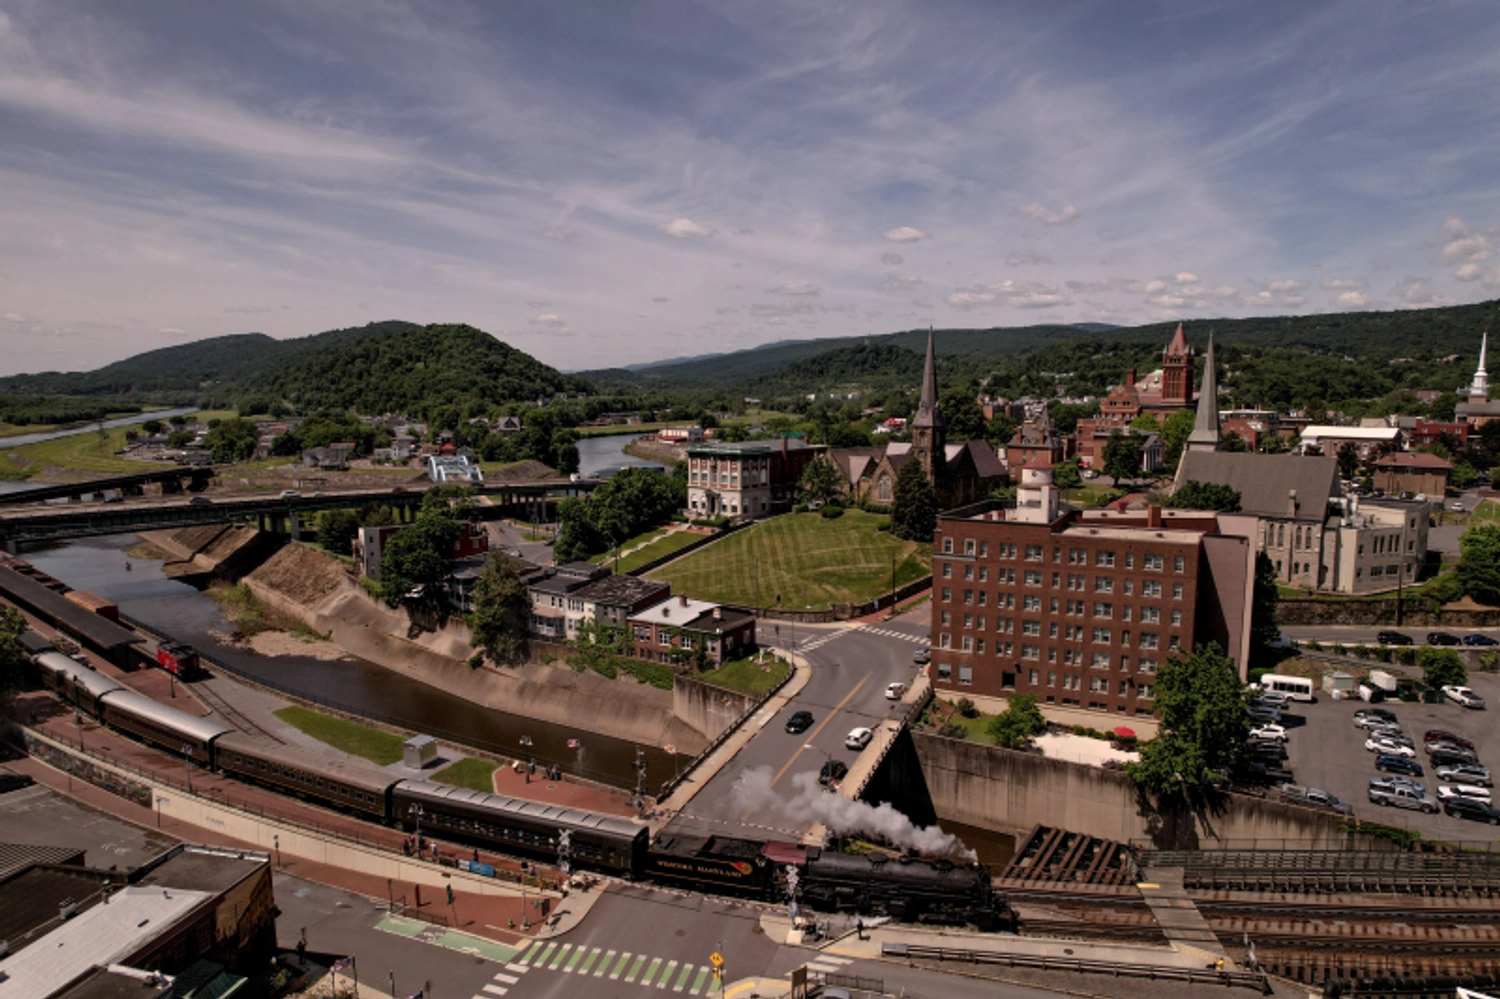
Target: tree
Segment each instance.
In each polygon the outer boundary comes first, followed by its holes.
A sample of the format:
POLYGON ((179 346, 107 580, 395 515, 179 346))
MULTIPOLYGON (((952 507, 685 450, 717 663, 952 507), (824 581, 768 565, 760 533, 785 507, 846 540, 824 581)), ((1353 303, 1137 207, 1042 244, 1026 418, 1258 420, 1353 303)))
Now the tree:
POLYGON ((1188 438, 1194 429, 1196 420, 1193 411, 1188 409, 1182 409, 1175 412, 1165 420, 1162 427, 1163 459, 1165 466, 1170 469, 1176 469, 1188 438))
POLYGON ((143 428, 148 435, 154 435, 159 433, 163 428, 163 422, 157 419, 149 419, 143 424, 143 428))
POLYGON ((1219 450, 1229 453, 1238 453, 1249 452, 1251 449, 1248 443, 1237 431, 1229 430, 1223 434, 1219 450))
POLYGON ((1140 475, 1141 461, 1141 448, 1140 439, 1133 434, 1127 435, 1117 429, 1112 431, 1105 444, 1104 451, 1105 473, 1113 477, 1116 481, 1137 479, 1140 475))
POLYGON ((359 529, 362 523, 359 514, 352 510, 340 509, 324 511, 318 514, 316 527, 319 543, 325 550, 347 556, 351 554, 353 542, 357 538, 359 529))
POLYGON ((1082 484, 1082 478, 1079 467, 1078 460, 1074 458, 1057 465, 1054 469, 1054 483, 1060 488, 1079 488, 1082 484))
POLYGON ((1500 605, 1500 524, 1486 524, 1468 529, 1460 538, 1460 558, 1456 575, 1464 593, 1479 603, 1493 606, 1500 605))
POLYGON ((1206 483, 1191 479, 1184 483, 1169 497, 1164 501, 1164 505, 1174 508, 1217 511, 1229 513, 1241 511, 1241 493, 1228 485, 1216 483, 1206 483))
POLYGON ((988 730, 998 746, 1011 749, 1022 749, 1028 747, 1032 738, 1046 731, 1046 722, 1037 705, 1037 696, 1029 694, 1019 694, 1011 697, 1005 711, 993 717, 989 722, 988 730))
POLYGON ((1276 621, 1279 597, 1275 568, 1272 561, 1263 551, 1256 555, 1256 571, 1252 597, 1251 639, 1253 646, 1264 649, 1281 636, 1276 621))
POLYGON ((1360 462, 1358 452, 1354 444, 1350 442, 1346 442, 1337 447, 1336 458, 1341 478, 1350 479, 1354 478, 1358 470, 1360 462))
POLYGON ((836 501, 843 497, 844 489, 841 475, 831 460, 820 456, 809 463, 798 483, 798 498, 803 503, 827 503, 836 501))
POLYGON ((169 435, 167 441, 168 447, 176 449, 184 448, 193 443, 195 439, 195 434, 189 431, 175 431, 169 435))
POLYGON ((550 446, 549 464, 560 473, 571 475, 579 470, 581 458, 577 443, 579 435, 571 429, 561 428, 553 431, 550 446))
POLYGON ((952 389, 940 395, 941 412, 945 423, 947 439, 957 442, 980 438, 984 434, 985 424, 983 412, 978 403, 974 392, 967 389, 952 389))
POLYGON ((1161 434, 1162 426, 1155 415, 1151 413, 1141 413, 1132 420, 1129 425, 1133 429, 1138 430, 1145 434, 1161 434))
POLYGON ((234 418, 215 422, 206 434, 204 444, 210 451, 214 462, 223 463, 246 460, 254 455, 258 443, 259 433, 254 423, 248 420, 234 418))
POLYGON ((1455 650, 1425 646, 1418 649, 1416 655, 1416 664, 1424 669, 1426 683, 1434 688, 1451 685, 1460 686, 1467 683, 1467 669, 1465 663, 1455 650))
POLYGON ((1014 435, 1017 423, 1008 413, 998 411, 995 416, 985 424, 984 437, 993 444, 1002 447, 1010 441, 1014 435))
POLYGON ((7 709, 16 692, 20 690, 27 658, 19 640, 26 627, 26 620, 19 611, 7 605, 0 605, 0 710, 7 709))
POLYGON ((1479 472, 1473 465, 1465 461, 1460 461, 1453 466, 1450 475, 1450 484, 1456 489, 1462 491, 1472 488, 1479 483, 1479 472))
POLYGON ((460 534, 459 522, 444 512, 423 510, 412 525, 396 534, 385 547, 380 564, 382 597, 389 606, 404 605, 438 610, 444 603, 444 586, 448 577, 453 545, 460 534))
POLYGON ((531 601, 529 591, 518 575, 516 561, 502 554, 491 554, 475 587, 471 629, 474 645, 492 660, 502 663, 519 661, 525 657, 531 601))
POLYGON ((927 479, 919 462, 915 460, 906 460, 898 473, 893 494, 892 533, 902 539, 930 543, 936 527, 937 501, 933 486, 927 479))
POLYGON ((1127 765, 1127 771, 1138 784, 1161 797, 1195 794, 1236 761, 1249 732, 1246 711, 1249 695, 1232 661, 1215 642, 1197 648, 1187 657, 1168 660, 1158 672, 1154 686, 1156 708, 1161 723, 1158 736, 1143 746, 1140 760, 1127 765))

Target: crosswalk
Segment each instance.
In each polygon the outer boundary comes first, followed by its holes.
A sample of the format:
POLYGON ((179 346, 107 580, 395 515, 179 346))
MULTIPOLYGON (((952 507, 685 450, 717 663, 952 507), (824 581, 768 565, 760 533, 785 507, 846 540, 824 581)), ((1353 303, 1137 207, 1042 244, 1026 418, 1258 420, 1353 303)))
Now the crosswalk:
POLYGON ((510 989, 520 981, 520 976, 524 974, 529 970, 527 965, 515 962, 505 964, 504 969, 494 975, 490 983, 485 984, 472 999, 497 999, 506 995, 510 989))
MULTIPOLYGON (((694 996, 719 994, 719 987, 708 966, 627 951, 540 941, 531 945, 507 968, 512 974, 529 970, 545 970, 607 979, 625 984, 694 996)), ((503 996, 505 992, 494 992, 487 985, 484 990, 494 996, 503 996)), ((482 995, 474 999, 488 999, 482 995)))
POLYGON ((799 650, 804 652, 816 649, 850 633, 861 632, 923 645, 928 645, 928 638, 893 629, 864 625, 855 628, 833 630, 815 639, 800 644, 799 650))
POLYGON ((835 956, 825 952, 819 954, 816 958, 808 962, 807 966, 809 970, 826 974, 837 974, 846 966, 852 963, 852 959, 835 956))

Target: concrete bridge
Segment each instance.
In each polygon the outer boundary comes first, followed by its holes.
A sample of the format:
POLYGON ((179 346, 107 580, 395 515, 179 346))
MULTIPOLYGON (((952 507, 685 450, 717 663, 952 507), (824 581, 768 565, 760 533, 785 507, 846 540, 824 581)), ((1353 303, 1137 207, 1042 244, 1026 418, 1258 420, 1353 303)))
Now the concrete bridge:
POLYGON ((218 473, 212 466, 174 466, 78 483, 31 488, 17 492, 0 493, 0 506, 16 506, 64 499, 74 502, 81 502, 84 495, 115 491, 124 496, 140 497, 145 495, 145 487, 159 484, 162 495, 167 495, 200 490, 218 473))
MULTIPOLYGON (((299 538, 304 518, 324 510, 358 508, 370 503, 391 507, 401 521, 410 521, 421 506, 424 490, 398 487, 389 489, 354 490, 289 496, 232 497, 182 496, 103 503, 33 506, 0 510, 0 543, 13 554, 22 543, 175 528, 212 523, 254 523, 258 528, 299 538)), ((475 491, 502 506, 553 501, 588 493, 600 483, 595 480, 532 480, 481 485, 475 491)), ((62 488, 87 493, 97 491, 97 483, 82 483, 62 488)))

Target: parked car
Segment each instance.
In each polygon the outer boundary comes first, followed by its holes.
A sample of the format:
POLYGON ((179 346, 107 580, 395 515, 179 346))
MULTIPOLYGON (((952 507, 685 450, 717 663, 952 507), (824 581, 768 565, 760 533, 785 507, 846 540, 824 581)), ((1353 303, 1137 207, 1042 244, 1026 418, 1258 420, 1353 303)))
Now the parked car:
POLYGON ((891 682, 885 689, 885 697, 889 700, 898 700, 903 696, 907 688, 906 684, 899 682, 891 682))
POLYGON ((1373 708, 1357 711, 1353 717, 1354 724, 1358 727, 1367 728, 1373 725, 1390 725, 1397 724, 1397 719, 1393 712, 1383 709, 1373 708))
POLYGON ((867 746, 873 737, 873 730, 867 727, 856 727, 849 732, 845 741, 846 749, 861 750, 867 746))
POLYGON ((281 499, 299 498, 301 495, 298 490, 287 489, 289 490, 283 490, 280 494, 281 499))
POLYGON ((1451 743, 1471 751, 1475 749, 1473 743, 1450 731, 1437 729, 1433 729, 1424 733, 1424 743, 1447 742, 1451 743))
POLYGON ((1439 806, 1437 799, 1429 794, 1419 793, 1409 787, 1397 786, 1386 788, 1379 788, 1372 786, 1368 792, 1369 801, 1384 806, 1417 810, 1430 814, 1437 813, 1439 806))
POLYGON ((1275 786, 1295 782, 1295 775, 1291 770, 1274 764, 1252 761, 1246 761, 1234 768, 1233 775, 1234 779, 1241 784, 1257 786, 1275 786))
POLYGON ((1488 768, 1479 764, 1451 764, 1435 768, 1435 773, 1440 779, 1470 785, 1489 787, 1493 786, 1492 776, 1488 768))
POLYGON ((1487 635, 1474 633, 1463 636, 1463 643, 1468 646, 1485 647, 1495 646, 1500 643, 1499 641, 1487 635))
POLYGON ((1493 825, 1500 825, 1500 810, 1490 803, 1461 797, 1452 799, 1444 803, 1444 811, 1449 816, 1487 822, 1493 825))
POLYGON ((1281 712, 1272 706, 1256 705, 1247 709, 1247 715, 1251 721, 1260 724, 1268 724, 1279 723, 1281 719, 1281 712))
POLYGON ((1370 778, 1369 788, 1388 791, 1398 787, 1404 787, 1414 791, 1418 794, 1425 794, 1426 790, 1423 784, 1404 777, 1392 776, 1370 778))
POLYGON ((1253 739, 1282 742, 1287 742, 1287 730, 1282 726, 1274 723, 1258 726, 1250 730, 1249 737, 1253 739))
POLYGON ((1261 762, 1283 762, 1289 757, 1284 744, 1278 741, 1252 741, 1247 744, 1244 755, 1246 759, 1261 762))
POLYGON ((1368 751, 1384 755, 1397 755, 1405 757, 1415 757, 1416 753, 1412 746, 1403 744, 1386 737, 1376 736, 1366 740, 1365 747, 1368 751))
POLYGON ((1477 761, 1477 754, 1475 750, 1463 747, 1457 743, 1446 740, 1437 740, 1432 742, 1424 743, 1424 748, 1430 757, 1433 753, 1443 753, 1465 758, 1472 758, 1473 761, 1477 761))
POLYGON ((1465 686, 1446 685, 1441 688, 1442 692, 1449 700, 1471 709, 1480 710, 1485 707, 1484 699, 1465 686))
POLYGON ((930 649, 926 648, 917 649, 913 656, 913 662, 918 665, 925 665, 930 662, 931 654, 930 649))
POLYGON ((1454 748, 1433 750, 1429 755, 1429 764, 1435 768, 1439 766, 1450 765, 1471 765, 1480 763, 1476 752, 1454 748))
POLYGON ((848 766, 840 760, 829 760, 821 767, 819 775, 819 784, 825 787, 832 787, 844 779, 848 772, 848 766))
POLYGON ((788 720, 785 727, 787 732, 793 734, 800 734, 812 726, 814 718, 810 712, 803 710, 794 713, 788 720))
POLYGON ((205 496, 195 496, 189 499, 189 505, 212 505, 214 501, 210 498, 205 496))
POLYGON ((1302 787, 1292 784, 1281 786, 1280 792, 1283 799, 1292 803, 1309 805, 1326 808, 1345 814, 1352 814, 1354 807, 1321 789, 1302 787))
POLYGON ((1462 644, 1462 640, 1457 636, 1453 634, 1445 632, 1429 632, 1426 637, 1427 644, 1434 646, 1456 646, 1462 644))
POLYGON ((1414 641, 1410 636, 1400 632, 1385 630, 1377 632, 1376 640, 1378 644, 1385 645, 1408 646, 1414 645, 1414 641))
POLYGON ((1424 776, 1424 770, 1421 764, 1417 763, 1413 760, 1396 754, 1381 754, 1376 757, 1375 768, 1379 771, 1394 774, 1400 774, 1415 777, 1424 776))
POLYGON ((1371 725, 1366 727, 1367 737, 1379 737, 1388 738, 1409 745, 1415 745, 1414 740, 1404 734, 1400 727, 1392 724, 1381 723, 1371 725))
POLYGON ((1268 690, 1261 688, 1254 688, 1258 691, 1252 696, 1252 706, 1265 706, 1279 710, 1285 710, 1290 702, 1289 696, 1285 693, 1280 691, 1268 690))
POLYGON ((1477 785, 1456 784, 1454 785, 1442 785, 1437 788, 1437 797, 1442 801, 1447 801, 1456 798, 1464 798, 1491 803, 1492 799, 1491 793, 1488 789, 1477 785))

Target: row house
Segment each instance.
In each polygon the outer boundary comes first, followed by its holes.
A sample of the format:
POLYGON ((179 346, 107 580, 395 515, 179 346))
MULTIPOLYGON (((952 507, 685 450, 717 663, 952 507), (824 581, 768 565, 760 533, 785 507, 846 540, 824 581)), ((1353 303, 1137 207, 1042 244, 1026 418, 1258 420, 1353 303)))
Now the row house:
POLYGON ((699 644, 703 645, 710 664, 715 667, 756 646, 754 614, 679 595, 629 617, 631 653, 634 657, 667 664, 689 666, 699 644))

